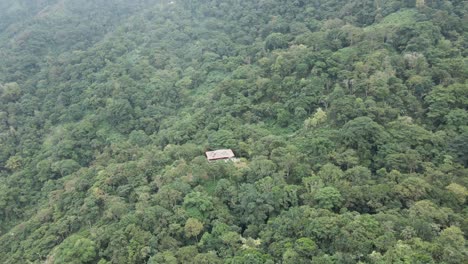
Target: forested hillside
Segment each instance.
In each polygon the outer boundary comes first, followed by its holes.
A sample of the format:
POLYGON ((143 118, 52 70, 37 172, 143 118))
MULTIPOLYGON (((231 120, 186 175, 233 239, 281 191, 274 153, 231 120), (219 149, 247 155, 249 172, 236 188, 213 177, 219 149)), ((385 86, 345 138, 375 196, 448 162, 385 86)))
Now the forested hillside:
POLYGON ((351 0, 115 0, 0 0, 0 263, 96 264, 155 263, 301 264, 354 263, 466 263, 468 256, 466 241, 468 233, 468 59, 468 3, 461 0, 351 0), (240 162, 207 162, 204 151, 231 148, 240 162))

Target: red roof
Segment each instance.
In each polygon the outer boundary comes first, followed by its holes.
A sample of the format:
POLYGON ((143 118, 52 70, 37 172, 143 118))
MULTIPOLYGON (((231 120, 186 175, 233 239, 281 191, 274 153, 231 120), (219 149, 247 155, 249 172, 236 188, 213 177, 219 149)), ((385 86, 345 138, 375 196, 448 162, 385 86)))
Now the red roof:
POLYGON ((211 161, 211 160, 226 159, 234 158, 235 156, 232 150, 230 149, 219 149, 221 150, 210 151, 206 152, 206 155, 207 159, 211 161))

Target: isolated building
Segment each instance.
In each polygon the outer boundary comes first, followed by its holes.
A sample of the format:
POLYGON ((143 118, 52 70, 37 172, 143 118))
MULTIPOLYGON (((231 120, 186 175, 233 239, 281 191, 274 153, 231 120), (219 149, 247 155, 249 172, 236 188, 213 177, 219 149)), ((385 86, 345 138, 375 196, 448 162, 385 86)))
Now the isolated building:
POLYGON ((209 151, 205 153, 208 160, 208 161, 223 160, 230 160, 235 158, 235 156, 232 150, 230 149, 219 149, 221 150, 209 151))

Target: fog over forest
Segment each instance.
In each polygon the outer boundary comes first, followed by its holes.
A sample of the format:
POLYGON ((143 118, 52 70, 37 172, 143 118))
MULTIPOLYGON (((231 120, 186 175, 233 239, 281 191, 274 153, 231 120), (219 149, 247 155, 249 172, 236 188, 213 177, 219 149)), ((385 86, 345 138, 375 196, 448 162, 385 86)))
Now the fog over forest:
POLYGON ((467 262, 468 208, 468 2, 458 0, 115 0, 0 0, 0 264, 187 264, 363 264, 410 263, 459 264, 467 262))

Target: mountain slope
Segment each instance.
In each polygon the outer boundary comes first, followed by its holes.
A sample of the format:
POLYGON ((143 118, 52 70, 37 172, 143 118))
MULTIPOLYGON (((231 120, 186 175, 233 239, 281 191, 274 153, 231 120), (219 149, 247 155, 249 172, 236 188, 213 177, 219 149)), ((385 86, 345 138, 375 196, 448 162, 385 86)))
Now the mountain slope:
POLYGON ((2 15, 0 79, 0 260, 4 263, 316 263, 388 263, 402 260, 409 262, 460 263, 465 259, 467 160, 465 146, 468 139, 466 29, 463 1, 413 4, 335 1, 113 1, 42 1, 35 6, 25 5, 2 11, 16 15, 2 15), (206 163, 203 151, 230 147, 242 160, 238 163, 206 163))

